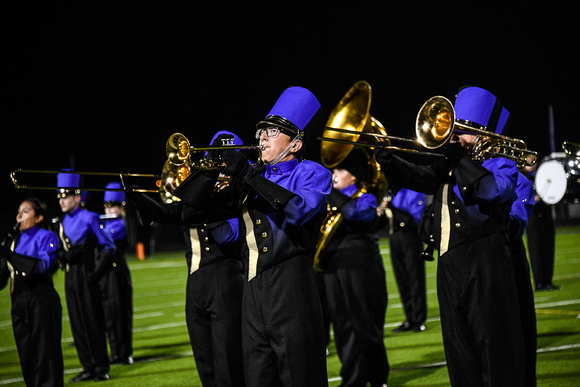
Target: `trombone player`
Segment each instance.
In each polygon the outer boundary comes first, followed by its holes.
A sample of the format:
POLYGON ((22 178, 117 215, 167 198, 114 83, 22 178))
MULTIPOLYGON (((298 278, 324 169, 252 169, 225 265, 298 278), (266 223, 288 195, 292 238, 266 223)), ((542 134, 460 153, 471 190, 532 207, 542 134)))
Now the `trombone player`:
MULTIPOLYGON (((157 222, 182 226, 186 244, 185 255, 188 271, 186 290, 185 312, 187 328, 199 377, 203 386, 245 387, 242 362, 242 348, 240 328, 241 322, 241 299, 243 280, 243 272, 240 252, 241 248, 239 235, 238 218, 233 218, 196 227, 181 219, 187 205, 180 201, 160 203, 148 196, 136 192, 128 191, 128 195, 138 212, 143 223, 157 222)), ((223 138, 231 138, 234 146, 244 145, 242 139, 234 133, 227 131, 217 131, 213 137, 210 144, 221 144, 223 138)), ((221 189, 221 185, 216 185, 215 190, 221 189)))
POLYGON ((493 94, 479 87, 468 86, 460 89, 455 100, 454 130, 445 151, 445 158, 438 159, 431 165, 416 165, 396 156, 391 149, 376 147, 375 154, 391 187, 395 192, 404 187, 433 195, 434 220, 432 233, 439 253, 437 277, 438 294, 444 347, 450 380, 453 386, 521 386, 524 382, 524 346, 514 274, 511 266, 507 228, 511 205, 516 198, 517 166, 515 161, 507 157, 491 157, 481 161, 472 159, 472 151, 477 148, 479 134, 474 134, 464 129, 471 126, 492 134, 501 131, 509 122, 510 114, 493 94))
POLYGON ((259 169, 252 167, 241 152, 225 150, 222 157, 228 164, 221 172, 230 177, 230 185, 219 192, 212 192, 218 174, 213 171, 194 172, 174 193, 192 209, 187 220, 194 224, 208 223, 234 215, 239 219, 240 232, 243 242, 244 281, 242 299, 242 337, 246 386, 328 386, 322 309, 314 279, 313 258, 318 228, 325 214, 326 198, 331 189, 331 173, 321 165, 309 160, 303 160, 304 148, 309 137, 322 127, 324 120, 321 104, 310 91, 302 87, 291 87, 284 90, 266 117, 258 123, 256 137, 260 143, 265 168, 259 169))

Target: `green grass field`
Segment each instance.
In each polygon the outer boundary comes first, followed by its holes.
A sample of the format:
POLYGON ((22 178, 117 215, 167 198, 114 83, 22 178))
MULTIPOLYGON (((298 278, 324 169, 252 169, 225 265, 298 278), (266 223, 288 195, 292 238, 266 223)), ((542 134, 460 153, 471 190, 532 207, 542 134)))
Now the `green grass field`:
MULTIPOLYGON (((128 256, 134 288, 134 365, 115 365, 111 369, 111 380, 103 383, 109 386, 200 386, 189 342, 184 315, 185 299, 184 294, 187 271, 183 252, 157 253, 153 258, 145 261, 137 261, 134 256, 128 256)), ((580 386, 580 226, 557 228, 555 283, 564 287, 559 291, 535 293, 538 333, 538 386, 580 386)), ((404 318, 391 266, 387 239, 381 239, 381 247, 386 267, 389 302, 385 322, 385 343, 391 367, 389 386, 448 386, 449 382, 443 351, 436 291, 436 262, 427 263, 428 319, 425 332, 396 334, 390 333, 404 318)), ((0 294, 0 385, 24 386, 11 326, 9 291, 5 289, 0 294)), ((65 382, 82 370, 75 349, 68 346, 72 341, 63 291, 63 273, 59 271, 54 278, 63 306, 63 321, 62 344, 65 367, 65 382)), ((334 387, 340 384, 339 372, 340 364, 332 344, 328 361, 329 386, 334 387)))

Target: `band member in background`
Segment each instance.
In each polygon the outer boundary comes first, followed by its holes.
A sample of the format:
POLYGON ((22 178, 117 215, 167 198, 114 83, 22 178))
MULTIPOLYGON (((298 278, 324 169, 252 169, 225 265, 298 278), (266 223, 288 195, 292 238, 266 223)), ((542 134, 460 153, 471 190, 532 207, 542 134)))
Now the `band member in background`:
POLYGON ((335 345, 342 365, 340 372, 343 386, 379 386, 386 385, 389 373, 389 366, 384 341, 384 321, 388 302, 385 271, 379 247, 375 224, 377 200, 374 194, 362 191, 368 181, 371 173, 366 155, 362 150, 354 149, 340 164, 333 169, 333 188, 327 200, 330 207, 341 213, 343 220, 336 230, 321 259, 327 263, 322 275, 326 300, 328 304, 333 328, 335 345))
MULTIPOLYGON (((243 368, 241 334, 241 308, 243 281, 243 273, 238 222, 236 218, 206 224, 196 227, 183 222, 182 215, 185 204, 180 201, 162 204, 143 194, 131 192, 130 196, 133 200, 143 223, 155 222, 180 225, 184 225, 184 238, 186 242, 186 257, 188 272, 186 291, 186 320, 191 344, 199 376, 203 386, 245 386, 243 368)), ((241 138, 233 133, 226 131, 218 131, 210 142, 215 145, 221 145, 221 138, 233 138, 233 145, 243 145, 241 138)), ((221 180, 215 187, 216 191, 224 187, 221 180)))
MULTIPOLYGON (((511 259, 507 229, 511 204, 516 199, 517 167, 515 162, 506 158, 487 158, 481 162, 471 158, 473 148, 480 139, 475 133, 465 132, 456 127, 446 148, 446 156, 429 165, 413 164, 393 154, 393 150, 382 148, 375 149, 376 156, 387 178, 390 188, 396 192, 403 187, 433 195, 433 235, 439 251, 437 281, 443 340, 450 381, 453 386, 508 386, 523 385, 525 378, 525 351, 516 284, 511 259)), ((476 87, 463 87, 458 93, 455 103, 455 120, 491 132, 501 131, 509 120, 509 113, 495 96, 486 90, 476 87)))
MULTIPOLYGON (((114 240, 116 251, 115 258, 110 268, 99 282, 102 291, 107 335, 110 349, 110 355, 109 360, 110 364, 133 364, 132 334, 133 322, 132 284, 130 272, 125 255, 128 246, 124 215, 125 199, 125 193, 121 191, 111 191, 107 190, 104 194, 103 202, 105 215, 104 220, 104 230, 114 240)), ((121 184, 117 182, 107 184, 106 189, 121 190, 121 184)))
POLYGON ((71 383, 89 380, 101 381, 110 379, 104 312, 101 292, 99 282, 106 273, 111 268, 115 258, 115 244, 109 235, 105 232, 98 214, 81 207, 80 175, 73 173, 58 173, 57 178, 58 196, 60 208, 65 216, 56 224, 61 244, 58 259, 65 271, 65 293, 72 333, 79 360, 83 368, 82 372, 70 380, 71 383))
POLYGON ((537 329, 533 288, 531 282, 530 270, 523 238, 523 234, 534 207, 535 200, 533 184, 520 172, 518 176, 516 191, 518 197, 511 206, 508 233, 511 244, 511 261, 516 281, 517 293, 519 301, 520 315, 524 338, 525 352, 525 381, 524 386, 531 387, 536 386, 536 363, 537 341, 537 329))
POLYGON ((18 233, 4 240, 0 247, 0 290, 6 286, 9 276, 11 280, 10 289, 12 304, 11 312, 14 335, 24 380, 27 386, 63 386, 63 359, 61 345, 62 319, 62 308, 59 295, 54 288, 52 276, 55 271, 59 243, 57 235, 48 229, 48 216, 46 204, 37 198, 28 198, 21 203, 16 217, 18 233))
POLYGON ((196 171, 174 192, 190 207, 189 222, 200 225, 238 216, 242 240, 245 276, 242 300, 242 337, 246 383, 249 386, 327 386, 325 343, 322 310, 314 279, 313 258, 320 225, 326 211, 326 197, 331 189, 331 173, 321 165, 303 158, 304 146, 309 143, 304 136, 320 134, 324 120, 321 105, 311 92, 301 87, 290 87, 282 93, 265 119, 258 123, 256 136, 262 149, 262 159, 266 168, 258 170, 250 165, 246 157, 240 152, 225 150, 222 156, 228 165, 221 171, 230 177, 229 186, 218 192, 212 191, 219 174, 212 171, 196 171))
POLYGON ((399 327, 393 329, 393 333, 397 333, 409 331, 420 332, 425 330, 425 322, 427 317, 425 261, 421 255, 423 248, 423 243, 420 236, 419 228, 426 204, 426 194, 403 188, 388 200, 388 204, 393 216, 391 233, 389 237, 391 260, 406 319, 399 327))
MULTIPOLYGON (((527 243, 531 267, 536 291, 547 291, 560 290, 562 286, 553 284, 553 280, 555 260, 555 248, 556 228, 554 218, 552 212, 552 206, 544 202, 536 192, 534 208, 528 219, 528 225, 525 230, 527 237, 527 243)), ((523 168, 522 173, 532 182, 534 182, 537 165, 532 166, 528 165, 523 168)))

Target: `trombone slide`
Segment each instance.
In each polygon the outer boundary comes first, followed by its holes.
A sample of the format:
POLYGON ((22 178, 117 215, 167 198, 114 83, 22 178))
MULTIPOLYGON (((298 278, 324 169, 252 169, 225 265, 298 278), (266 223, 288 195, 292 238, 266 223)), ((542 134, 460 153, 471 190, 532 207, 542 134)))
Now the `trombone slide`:
MULTIPOLYGON (((94 172, 66 171, 44 170, 17 169, 10 172, 10 177, 13 184, 16 189, 43 190, 58 190, 62 188, 70 188, 68 187, 60 187, 50 182, 44 182, 42 176, 55 175, 63 173, 74 174, 85 176, 99 177, 103 178, 108 177, 101 184, 87 185, 78 188, 83 191, 125 191, 121 188, 117 189, 104 188, 111 178, 120 178, 122 187, 125 187, 125 177, 140 178, 159 179, 161 175, 152 174, 130 173, 94 172), (22 183, 16 175, 36 175, 36 182, 32 183, 22 183)), ((133 191, 138 192, 159 192, 159 188, 153 189, 134 188, 133 191)), ((56 181, 53 177, 51 181, 56 181)))

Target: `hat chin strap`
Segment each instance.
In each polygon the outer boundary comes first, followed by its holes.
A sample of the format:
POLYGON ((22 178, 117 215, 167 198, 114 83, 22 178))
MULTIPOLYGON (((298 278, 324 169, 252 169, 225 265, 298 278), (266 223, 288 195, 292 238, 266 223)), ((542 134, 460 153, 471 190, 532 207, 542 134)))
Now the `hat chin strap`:
POLYGON ((268 165, 274 165, 280 162, 283 158, 287 156, 291 149, 296 143, 296 142, 301 140, 302 136, 299 134, 297 134, 287 147, 286 147, 284 151, 279 154, 275 159, 269 162, 266 162, 263 164, 268 165))

